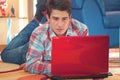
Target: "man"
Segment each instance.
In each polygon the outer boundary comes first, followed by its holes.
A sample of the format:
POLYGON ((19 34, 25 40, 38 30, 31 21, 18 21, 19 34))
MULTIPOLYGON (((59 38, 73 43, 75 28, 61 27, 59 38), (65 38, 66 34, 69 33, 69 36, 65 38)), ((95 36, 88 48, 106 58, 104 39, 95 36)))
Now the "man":
POLYGON ((1 53, 1 55, 2 61, 10 63, 21 64, 23 64, 26 60, 26 54, 28 49, 28 45, 29 39, 33 30, 40 25, 38 24, 43 22, 45 21, 41 21, 44 15, 43 16, 42 11, 46 10, 45 9, 45 4, 47 0, 37 0, 36 11, 36 13, 34 19, 26 25, 26 26, 17 36, 12 39, 12 40, 8 45, 1 53))
POLYGON ((51 75, 51 43, 52 37, 57 36, 86 36, 88 35, 88 31, 87 26, 80 22, 76 20, 71 18, 71 4, 70 0, 48 0, 46 7, 47 12, 46 16, 47 18, 47 22, 44 24, 36 28, 33 32, 30 38, 28 51, 27 54, 25 67, 25 71, 27 71, 31 73, 40 74, 44 74, 51 75))

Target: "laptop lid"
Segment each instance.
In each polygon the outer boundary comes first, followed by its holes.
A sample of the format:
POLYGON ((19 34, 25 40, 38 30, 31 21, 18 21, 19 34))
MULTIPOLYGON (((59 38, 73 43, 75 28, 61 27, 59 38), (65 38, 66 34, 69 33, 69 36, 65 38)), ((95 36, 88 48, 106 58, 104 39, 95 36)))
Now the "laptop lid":
POLYGON ((65 36, 61 37, 53 37, 52 42, 52 67, 51 65, 52 71, 52 75, 58 75, 62 77, 74 77, 78 76, 85 77, 83 76, 93 77, 101 75, 108 74, 108 62, 109 44, 109 37, 107 36, 65 36))

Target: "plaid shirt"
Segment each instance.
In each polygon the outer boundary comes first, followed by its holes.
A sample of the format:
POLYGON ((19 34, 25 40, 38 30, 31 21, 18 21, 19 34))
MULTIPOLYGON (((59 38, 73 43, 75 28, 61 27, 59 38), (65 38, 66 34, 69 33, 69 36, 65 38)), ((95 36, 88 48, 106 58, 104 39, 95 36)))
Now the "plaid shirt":
MULTIPOLYGON (((51 75, 51 41, 52 37, 56 36, 54 32, 52 30, 49 23, 47 21, 46 23, 36 28, 33 32, 30 38, 28 51, 27 54, 26 59, 27 57, 26 66, 26 70, 31 73, 40 74, 46 74, 51 75)), ((87 36, 88 34, 88 30, 87 26, 74 19, 72 19, 72 21, 70 25, 69 26, 68 30, 66 34, 68 36, 87 36)))

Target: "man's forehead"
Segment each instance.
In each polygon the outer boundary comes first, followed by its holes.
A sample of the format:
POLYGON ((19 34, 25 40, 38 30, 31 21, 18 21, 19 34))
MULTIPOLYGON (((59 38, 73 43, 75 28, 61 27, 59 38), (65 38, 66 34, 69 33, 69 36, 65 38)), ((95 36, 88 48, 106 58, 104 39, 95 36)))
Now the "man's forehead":
POLYGON ((50 17, 55 18, 69 18, 70 17, 68 12, 64 11, 52 11, 50 15, 50 17))
POLYGON ((55 15, 58 16, 56 15, 68 16, 70 14, 66 11, 63 11, 54 9, 51 11, 51 15, 55 15))

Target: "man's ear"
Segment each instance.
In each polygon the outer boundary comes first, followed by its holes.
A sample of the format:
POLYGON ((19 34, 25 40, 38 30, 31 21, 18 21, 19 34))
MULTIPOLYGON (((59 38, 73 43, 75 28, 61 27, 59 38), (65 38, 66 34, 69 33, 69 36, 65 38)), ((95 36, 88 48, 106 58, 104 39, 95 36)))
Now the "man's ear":
POLYGON ((46 16, 48 23, 49 21, 49 17, 47 13, 46 16))

